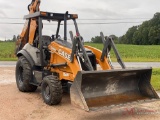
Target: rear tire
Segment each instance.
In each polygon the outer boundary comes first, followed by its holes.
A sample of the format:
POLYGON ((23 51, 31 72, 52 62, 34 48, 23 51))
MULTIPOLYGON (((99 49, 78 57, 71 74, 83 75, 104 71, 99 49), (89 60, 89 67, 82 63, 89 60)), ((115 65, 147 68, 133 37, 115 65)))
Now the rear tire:
POLYGON ((42 96, 45 103, 49 105, 56 105, 60 103, 62 99, 62 85, 60 80, 57 80, 59 79, 55 76, 51 75, 44 77, 42 84, 41 88, 42 87, 41 91, 42 89, 42 96))
POLYGON ((37 88, 38 87, 29 83, 32 78, 33 78, 32 69, 30 64, 24 56, 20 56, 22 57, 19 57, 16 65, 16 81, 18 89, 23 92, 34 92, 37 88))

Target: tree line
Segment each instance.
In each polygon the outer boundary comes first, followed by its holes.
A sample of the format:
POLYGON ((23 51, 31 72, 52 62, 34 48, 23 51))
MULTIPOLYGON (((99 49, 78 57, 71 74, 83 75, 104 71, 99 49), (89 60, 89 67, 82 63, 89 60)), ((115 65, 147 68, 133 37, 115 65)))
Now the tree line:
POLYGON ((15 35, 14 34, 12 39, 3 40, 5 41, 0 40, 0 42, 13 42, 17 41, 17 37, 19 37, 15 35))
POLYGON ((143 22, 142 24, 138 26, 134 26, 128 29, 128 32, 127 30, 126 34, 119 38, 120 43, 130 44, 143 45, 160 45, 160 13, 156 13, 152 19, 148 21, 143 22))
MULTIPOLYGON (((111 35, 114 39, 115 43, 123 44, 127 44, 144 45, 160 45, 160 13, 155 13, 152 19, 148 20, 149 21, 144 21, 141 25, 130 27, 132 28, 129 28, 125 35, 124 35, 120 37, 114 36, 116 35, 111 35)), ((102 40, 101 40, 100 36, 96 36, 91 39, 91 42, 96 43, 101 43, 102 40)))
MULTIPOLYGON (((99 36, 94 36, 96 37, 92 37, 91 40, 92 43, 102 43, 102 38, 99 36)), ((119 43, 119 38, 115 35, 111 35, 108 37, 112 37, 113 38, 115 43, 119 43)))

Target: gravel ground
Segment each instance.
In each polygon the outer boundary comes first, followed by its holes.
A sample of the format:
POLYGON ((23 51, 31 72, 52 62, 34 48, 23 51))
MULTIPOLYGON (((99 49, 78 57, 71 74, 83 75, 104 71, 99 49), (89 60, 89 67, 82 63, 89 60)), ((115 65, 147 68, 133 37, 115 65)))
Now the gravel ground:
POLYGON ((65 94, 63 95, 63 99, 61 104, 56 106, 49 106, 44 103, 41 96, 40 87, 36 92, 32 93, 23 93, 18 90, 15 81, 15 68, 13 67, 0 67, 1 74, 0 77, 0 108, 1 106, 0 113, 0 120, 32 120, 30 119, 37 120, 65 120, 63 119, 70 120, 125 120, 156 120, 160 119, 160 101, 142 104, 126 106, 122 108, 115 108, 117 109, 90 112, 86 112, 71 105, 70 100, 69 94, 65 94))

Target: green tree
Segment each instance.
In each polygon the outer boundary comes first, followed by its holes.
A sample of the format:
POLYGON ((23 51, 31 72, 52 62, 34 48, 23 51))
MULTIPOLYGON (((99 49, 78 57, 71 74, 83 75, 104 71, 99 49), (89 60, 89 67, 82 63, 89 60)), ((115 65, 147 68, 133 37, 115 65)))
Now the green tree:
POLYGON ((114 43, 119 43, 119 37, 118 37, 115 35, 110 35, 110 37, 112 37, 114 41, 114 43))
POLYGON ((91 38, 91 42, 96 43, 102 43, 102 38, 100 36, 96 36, 91 38))
POLYGON ((16 35, 13 35, 13 37, 12 41, 14 41, 14 43, 17 39, 16 35))
POLYGON ((130 28, 129 29, 126 34, 126 40, 127 44, 132 44, 133 43, 133 39, 132 41, 134 33, 137 31, 137 26, 134 26, 130 28))

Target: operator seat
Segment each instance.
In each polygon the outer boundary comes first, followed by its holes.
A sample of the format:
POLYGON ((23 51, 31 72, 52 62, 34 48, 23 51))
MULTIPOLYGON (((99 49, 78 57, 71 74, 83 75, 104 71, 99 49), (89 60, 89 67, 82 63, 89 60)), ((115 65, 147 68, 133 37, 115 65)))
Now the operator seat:
POLYGON ((51 37, 46 35, 43 35, 42 38, 42 45, 44 46, 48 46, 51 42, 51 37))

